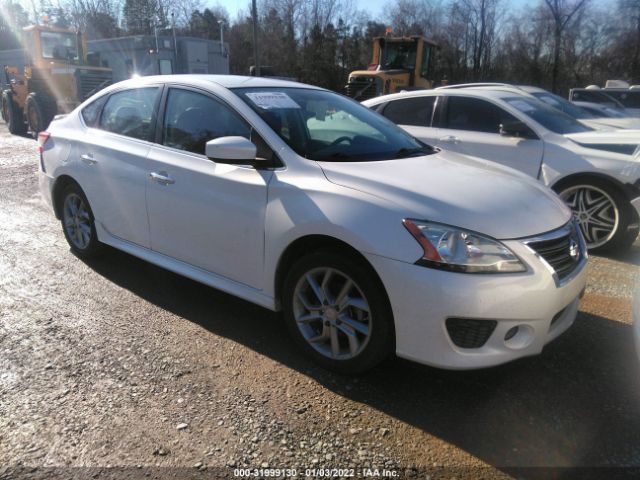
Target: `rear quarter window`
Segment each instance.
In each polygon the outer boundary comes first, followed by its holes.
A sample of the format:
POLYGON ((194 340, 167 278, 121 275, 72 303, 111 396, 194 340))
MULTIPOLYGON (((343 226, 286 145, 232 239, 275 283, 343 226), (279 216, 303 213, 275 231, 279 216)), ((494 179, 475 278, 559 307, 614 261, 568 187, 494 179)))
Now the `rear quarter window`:
POLYGON ((81 114, 85 124, 89 127, 97 127, 102 109, 108 98, 108 95, 104 95, 97 99, 85 107, 81 110, 81 114))

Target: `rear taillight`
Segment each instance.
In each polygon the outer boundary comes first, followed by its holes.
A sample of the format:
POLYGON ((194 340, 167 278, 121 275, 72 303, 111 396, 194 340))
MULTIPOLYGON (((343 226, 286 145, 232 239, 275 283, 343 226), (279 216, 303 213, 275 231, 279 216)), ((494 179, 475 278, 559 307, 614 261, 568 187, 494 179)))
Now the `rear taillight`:
POLYGON ((47 132, 43 131, 38 134, 39 152, 42 154, 44 150, 44 146, 47 141, 50 137, 51 136, 49 132, 47 132))
POLYGON ((49 139, 51 135, 50 134, 49 132, 43 131, 38 134, 38 149, 40 156, 40 166, 42 171, 45 172, 45 168, 43 156, 44 148, 46 143, 49 139))

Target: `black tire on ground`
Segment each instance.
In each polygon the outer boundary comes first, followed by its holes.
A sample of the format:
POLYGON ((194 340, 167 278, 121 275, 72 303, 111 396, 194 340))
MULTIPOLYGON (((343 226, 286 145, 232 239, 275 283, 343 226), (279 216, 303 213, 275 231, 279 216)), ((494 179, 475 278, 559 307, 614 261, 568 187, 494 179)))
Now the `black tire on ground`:
MULTIPOLYGON (((282 301, 284 317, 289 331, 297 345, 317 363, 327 369, 341 373, 351 374, 360 373, 375 367, 393 353, 395 348, 395 339, 393 315, 385 289, 373 269, 363 260, 351 254, 328 251, 318 251, 307 255, 296 261, 287 274, 282 291, 282 301), (305 279, 309 273, 320 269, 331 269, 350 277, 360 291, 369 307, 369 314, 365 317, 370 330, 368 341, 361 343, 361 351, 350 358, 334 359, 316 350, 305 337, 296 320, 296 301, 299 309, 302 303, 294 298, 297 285, 305 279)), ((323 335, 325 331, 323 325, 327 320, 314 320, 315 323, 304 324, 304 328, 313 329, 311 335, 323 335)), ((341 345, 346 349, 351 348, 347 336, 341 333, 341 345)), ((334 289, 332 296, 337 296, 334 289)))
POLYGON ((5 93, 4 90, 0 96, 0 114, 4 122, 8 123, 9 114, 8 113, 8 105, 6 101, 5 100, 5 93))
POLYGON ((60 213, 62 229, 66 239, 72 251, 78 256, 84 259, 92 258, 101 251, 103 245, 98 241, 95 225, 95 220, 89 203, 82 189, 75 183, 69 183, 58 197, 58 210, 60 213), (74 224, 83 223, 88 226, 88 235, 89 239, 86 245, 79 245, 77 239, 72 236, 73 230, 72 226, 68 227, 67 222, 74 224), (67 202, 73 200, 79 200, 82 204, 86 214, 82 215, 78 215, 78 219, 74 218, 73 210, 68 207, 67 202))
POLYGON ((27 117, 29 129, 33 137, 36 138, 40 132, 46 130, 56 113, 57 109, 55 100, 45 94, 40 94, 33 92, 28 95, 26 104, 27 110, 27 117))
POLYGON ((4 112, 2 116, 6 115, 6 121, 8 125, 9 132, 14 135, 22 135, 27 132, 22 112, 18 106, 13 100, 12 92, 8 90, 3 93, 3 108, 4 112))
MULTIPOLYGON (((610 198, 613 204, 613 208, 617 212, 618 220, 617 224, 609 239, 603 242, 594 242, 589 246, 589 235, 585 235, 589 248, 589 252, 597 252, 618 253, 630 248, 638 235, 639 229, 638 216, 625 194, 621 190, 611 183, 603 179, 591 177, 572 179, 566 182, 561 182, 552 188, 562 197, 565 194, 582 186, 588 187, 604 193, 610 198)), ((569 205, 575 213, 578 213, 575 206, 569 205)), ((604 214, 610 217, 613 210, 610 210, 604 214)), ((584 233, 586 227, 582 226, 584 233)))

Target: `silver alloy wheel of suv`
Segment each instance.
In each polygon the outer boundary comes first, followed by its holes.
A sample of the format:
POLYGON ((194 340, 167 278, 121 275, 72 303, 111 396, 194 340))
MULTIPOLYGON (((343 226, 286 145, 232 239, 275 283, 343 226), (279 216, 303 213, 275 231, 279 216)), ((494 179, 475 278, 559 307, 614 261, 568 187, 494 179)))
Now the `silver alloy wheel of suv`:
POLYGON ((592 185, 574 185, 561 192, 560 196, 573 211, 577 218, 588 247, 592 249, 602 246, 613 238, 619 225, 620 215, 615 202, 607 192, 592 185))

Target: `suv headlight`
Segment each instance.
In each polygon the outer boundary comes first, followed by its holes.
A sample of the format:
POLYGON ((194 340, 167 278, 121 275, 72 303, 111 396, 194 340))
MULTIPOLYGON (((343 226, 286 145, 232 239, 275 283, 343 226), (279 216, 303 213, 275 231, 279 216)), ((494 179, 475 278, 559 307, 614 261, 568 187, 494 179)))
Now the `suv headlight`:
POLYGON ((442 224, 410 219, 404 219, 403 224, 424 250, 423 256, 415 263, 424 266, 465 273, 509 273, 526 271, 526 267, 515 254, 500 242, 477 233, 442 224))

